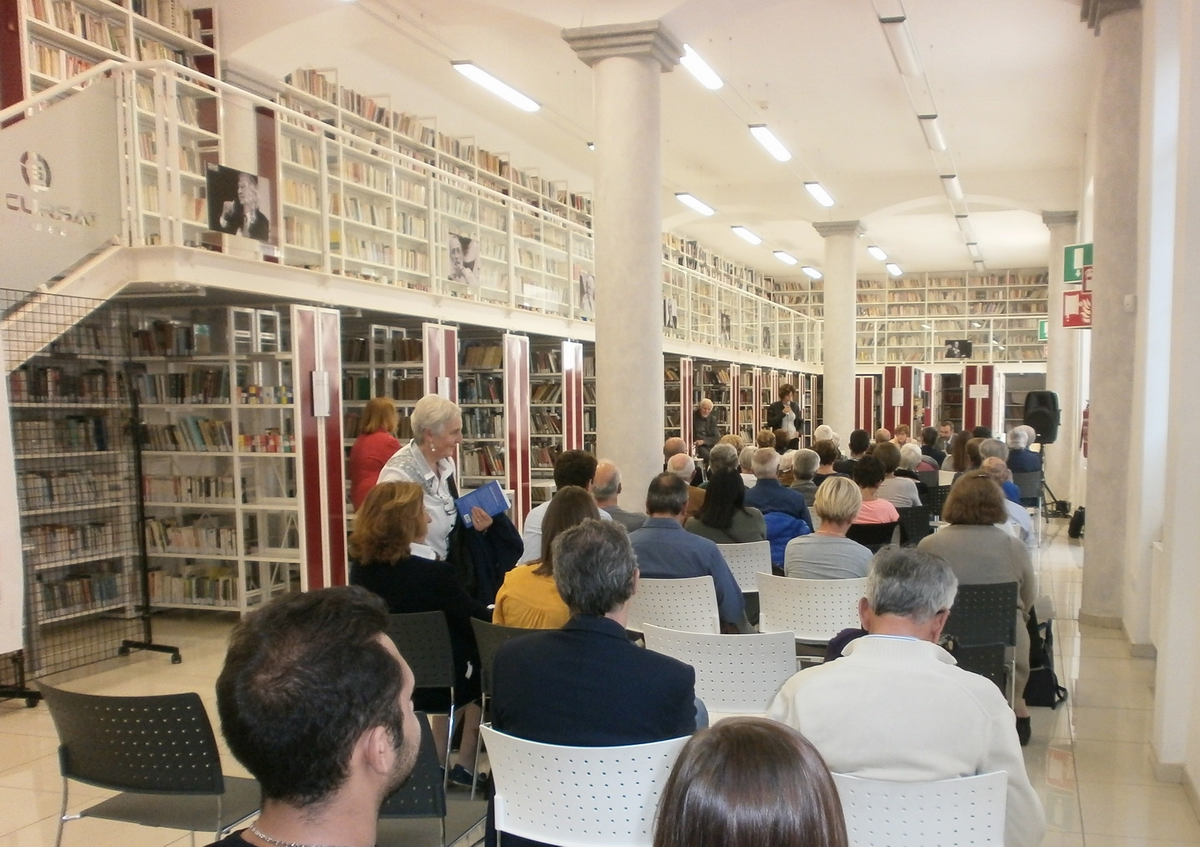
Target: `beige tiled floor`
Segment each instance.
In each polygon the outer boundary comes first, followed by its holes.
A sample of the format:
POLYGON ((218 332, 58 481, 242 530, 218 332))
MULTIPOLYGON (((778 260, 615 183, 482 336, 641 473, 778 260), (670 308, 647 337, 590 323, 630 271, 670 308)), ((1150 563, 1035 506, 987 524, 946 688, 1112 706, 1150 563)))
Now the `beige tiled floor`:
MULTIPOLYGON (((1055 639, 1056 666, 1061 682, 1069 687, 1071 698, 1057 710, 1034 709, 1034 739, 1026 751, 1027 766, 1045 806, 1050 829, 1045 847, 1172 847, 1200 844, 1200 824, 1180 786, 1155 782, 1148 746, 1154 665, 1150 660, 1134 659, 1119 632, 1079 626, 1076 621, 1080 593, 1082 549, 1065 538, 1065 521, 1051 527, 1039 564, 1042 589, 1056 604, 1055 639)), ((53 843, 60 788, 55 753, 55 734, 44 705, 29 711, 17 702, 0 703, 0 847, 47 847, 53 843)), ((172 666, 163 655, 142 654, 82 673, 62 685, 96 693, 143 694, 197 690, 213 712, 212 686, 222 658, 229 619, 198 616, 156 619, 156 639, 182 648, 184 664, 172 666)), ((115 844, 151 847, 191 843, 188 834, 88 820, 69 823, 63 843, 69 847, 115 844)), ((72 808, 80 808, 105 792, 74 785, 72 808)), ((239 765, 227 756, 226 773, 243 775, 239 765)))

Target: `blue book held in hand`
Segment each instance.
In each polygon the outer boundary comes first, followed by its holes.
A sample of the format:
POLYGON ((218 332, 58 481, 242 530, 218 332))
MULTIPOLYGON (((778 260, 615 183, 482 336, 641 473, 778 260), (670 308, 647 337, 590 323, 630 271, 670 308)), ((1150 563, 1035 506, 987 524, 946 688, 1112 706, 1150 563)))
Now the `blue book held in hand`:
POLYGON ((473 507, 480 507, 489 515, 493 517, 507 510, 510 505, 498 482, 493 480, 485 485, 460 497, 455 501, 458 511, 467 527, 472 527, 471 511, 473 507))

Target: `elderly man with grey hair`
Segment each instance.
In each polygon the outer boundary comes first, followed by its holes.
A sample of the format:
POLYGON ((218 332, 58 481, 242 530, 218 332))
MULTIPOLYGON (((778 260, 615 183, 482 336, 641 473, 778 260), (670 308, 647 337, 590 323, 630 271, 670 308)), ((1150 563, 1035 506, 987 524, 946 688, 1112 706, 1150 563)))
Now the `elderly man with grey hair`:
POLYGON ((1006 463, 1009 470, 1015 473, 1039 472, 1042 468, 1041 455, 1028 449, 1030 444, 1036 437, 1036 432, 1032 427, 1025 425, 1019 425, 1010 430, 1007 436, 1009 451, 1006 463))
POLYGON ((669 458, 666 464, 665 471, 678 477, 688 484, 688 502, 685 517, 689 517, 697 512, 703 504, 706 490, 693 484, 696 474, 696 463, 691 457, 683 454, 678 454, 669 458))
POLYGON ((800 492, 806 503, 811 509, 816 497, 817 487, 813 480, 813 476, 820 464, 820 458, 816 452, 806 447, 795 452, 793 459, 793 482, 790 489, 800 492))
MULTIPOLYGON (((1013 534, 1024 542, 1031 552, 1036 551, 1037 547, 1036 536, 1030 515, 1025 507, 1005 498, 1004 503, 1008 516, 1006 527, 1013 534)), ((996 457, 989 457, 982 462, 981 470, 989 475, 1002 489, 1005 482, 1011 482, 1011 474, 1003 461, 996 457)))
POLYGON ((618 504, 618 497, 622 490, 621 474, 618 467, 610 460, 605 459, 598 463, 593 481, 592 494, 600 510, 605 512, 629 531, 639 528, 646 519, 646 514, 638 512, 633 512, 620 508, 618 504))
POLYGON ((847 644, 840 659, 797 673, 778 693, 766 716, 797 729, 813 743, 832 771, 872 779, 905 782, 932 781, 996 772, 1007 774, 1005 847, 1037 847, 1045 831, 1044 811, 1027 775, 1012 711, 997 686, 985 678, 958 668, 952 656, 937 645, 957 591, 957 581, 948 564, 939 557, 910 548, 887 547, 874 557, 858 615, 867 634, 847 644))
POLYGON ((722 470, 739 472, 739 458, 737 449, 732 445, 725 443, 719 443, 710 451, 709 464, 709 477, 722 470))
MULTIPOLYGON (((1008 446, 1003 442, 994 438, 985 438, 979 444, 980 459, 997 458, 1006 463, 1010 452, 1008 446)), ((1017 486, 1009 478, 1000 484, 1006 499, 1015 504, 1020 504, 1019 491, 1017 486)))

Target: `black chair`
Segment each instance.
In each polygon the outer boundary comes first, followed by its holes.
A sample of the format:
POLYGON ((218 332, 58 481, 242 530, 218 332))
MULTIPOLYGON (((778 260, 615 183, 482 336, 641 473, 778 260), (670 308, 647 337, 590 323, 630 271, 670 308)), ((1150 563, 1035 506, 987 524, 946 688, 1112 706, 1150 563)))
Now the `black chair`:
POLYGON ((847 532, 846 537, 868 547, 872 553, 878 552, 882 547, 892 543, 898 521, 882 524, 852 524, 847 532))
POLYGON ((955 601, 942 633, 964 647, 979 647, 999 644, 1005 647, 1006 661, 1009 666, 1009 689, 1011 693, 1015 687, 1015 664, 1016 624, 1018 604, 1018 583, 1014 581, 1005 583, 960 585, 955 601))
POLYGON ((955 644, 951 652, 958 666, 964 670, 981 675, 995 683, 1003 695, 1007 695, 1006 685, 1008 666, 1006 658, 1006 645, 992 644, 967 646, 955 644))
POLYGON ((935 519, 940 519, 943 509, 945 501, 949 493, 951 486, 936 485, 929 488, 929 493, 928 504, 935 519))
POLYGON ((443 777, 443 785, 448 784, 454 729, 454 689, 456 678, 452 646, 445 612, 437 611, 391 615, 387 634, 393 641, 413 672, 415 689, 446 689, 447 696, 445 712, 433 710, 432 714, 446 715, 448 724, 446 761, 443 777))
POLYGON ((60 846, 65 821, 91 817, 196 832, 213 832, 217 840, 261 809, 261 790, 256 780, 223 776, 217 743, 199 694, 194 693, 133 697, 90 695, 39 685, 59 737, 59 764, 63 779, 62 800, 55 844, 60 846), (121 793, 72 815, 67 815, 70 779, 121 793))
POLYGON ((918 471, 918 479, 929 489, 939 487, 940 483, 940 471, 918 471))
POLYGON ((933 530, 930 522, 933 516, 933 507, 926 505, 897 508, 900 518, 901 544, 905 546, 912 546, 918 544, 922 539, 931 534, 933 530))
POLYGON ((1032 516, 1036 524, 1038 543, 1040 547, 1042 531, 1042 523, 1045 518, 1045 513, 1042 489, 1043 475, 1041 471, 1013 473, 1012 479, 1018 490, 1020 504, 1028 509, 1035 510, 1032 516))
MULTIPOLYGON (((502 644, 512 639, 539 631, 523 628, 503 626, 473 618, 471 622, 474 632, 479 653, 481 666, 480 671, 482 720, 486 722, 490 719, 488 713, 492 690, 492 671, 496 653, 502 644)), ((480 756, 482 747, 482 733, 477 740, 475 756, 474 773, 478 773, 480 756)), ((473 784, 471 798, 474 799, 475 789, 473 784)))

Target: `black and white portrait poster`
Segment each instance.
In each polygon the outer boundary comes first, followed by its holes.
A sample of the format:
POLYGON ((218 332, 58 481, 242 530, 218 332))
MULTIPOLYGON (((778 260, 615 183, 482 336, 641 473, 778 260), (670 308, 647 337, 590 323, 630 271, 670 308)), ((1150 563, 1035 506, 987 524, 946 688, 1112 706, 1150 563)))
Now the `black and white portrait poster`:
POLYGON ((732 344, 732 321, 730 312, 720 312, 719 317, 720 334, 719 339, 721 344, 728 346, 732 344))
POLYGON ((967 340, 947 340, 945 346, 944 357, 947 359, 966 359, 971 358, 973 345, 971 341, 967 340))
POLYGON ((255 174, 209 163, 206 174, 206 190, 208 205, 208 225, 211 230, 250 238, 263 242, 271 242, 271 224, 267 213, 271 208, 270 181, 255 174))
POLYGON ((674 296, 665 296, 663 299, 663 327, 671 329, 678 329, 678 305, 674 296))
POLYGON ((578 272, 579 292, 579 305, 580 311, 589 314, 594 313, 595 309, 596 283, 595 274, 584 270, 578 272))
POLYGON ((479 254, 479 245, 477 241, 468 236, 455 233, 451 233, 448 240, 448 246, 449 268, 448 279, 452 281, 474 285, 478 284, 477 268, 476 267, 479 254))

